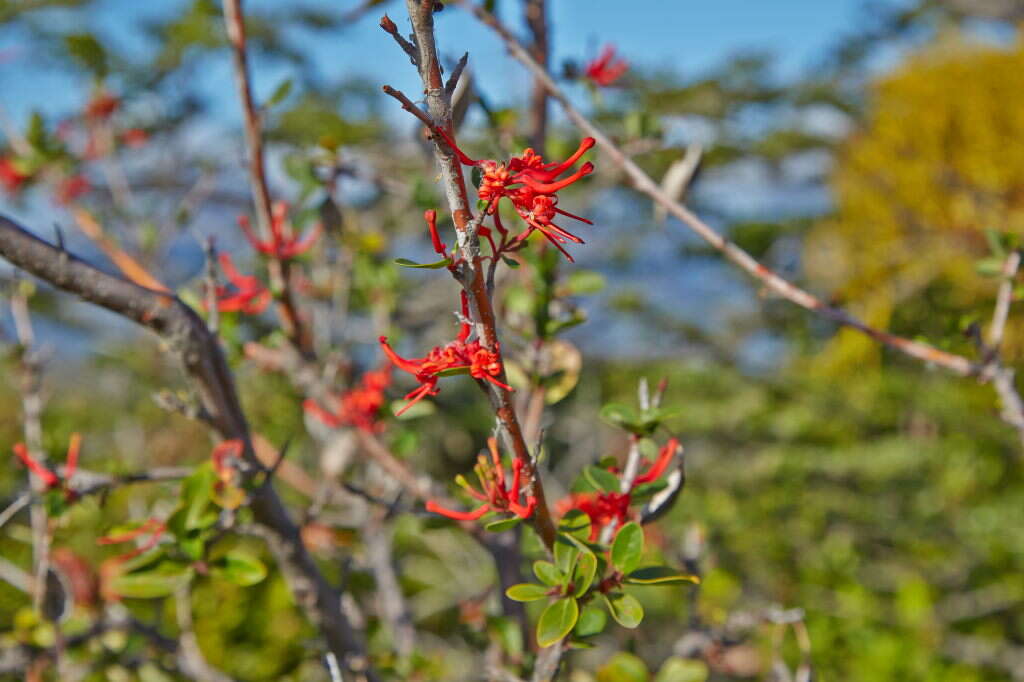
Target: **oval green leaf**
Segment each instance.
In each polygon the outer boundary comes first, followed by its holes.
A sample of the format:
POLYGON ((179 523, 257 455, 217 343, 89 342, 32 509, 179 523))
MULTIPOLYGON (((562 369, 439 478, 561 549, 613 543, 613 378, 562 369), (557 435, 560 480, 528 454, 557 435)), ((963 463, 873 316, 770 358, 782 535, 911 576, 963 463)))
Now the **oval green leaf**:
POLYGON ((637 568, 642 557, 644 545, 643 530, 636 522, 629 522, 621 527, 616 536, 611 549, 611 559, 614 567, 624 574, 628 574, 637 568))
POLYGON ((258 583, 266 577, 267 573, 266 567, 259 559, 241 551, 232 551, 214 562, 211 567, 211 573, 238 586, 250 586, 258 583))
POLYGON ((597 565, 597 557, 591 552, 581 552, 577 560, 573 574, 574 596, 581 596, 587 591, 592 583, 596 573, 597 565))
POLYGON ((531 583, 523 583, 511 586, 504 592, 508 598, 514 601, 525 602, 535 601, 545 599, 548 595, 549 589, 544 586, 531 583))
POLYGON ((124 598, 138 598, 142 599, 166 597, 172 594, 191 580, 193 573, 192 569, 183 564, 162 564, 158 569, 141 572, 119 575, 110 582, 112 591, 124 598))
POLYGON ((559 523, 558 527, 558 531, 582 540, 589 540, 591 533, 591 520, 589 516, 583 512, 577 509, 572 509, 565 514, 559 523))
POLYGON ((579 616, 579 608, 575 599, 570 597, 560 599, 548 605, 542 613, 537 626, 537 637, 539 646, 546 647, 553 645, 565 637, 575 626, 579 616))
POLYGON ((603 631, 607 623, 607 615, 605 610, 594 604, 590 604, 582 609, 576 626, 573 634, 577 637, 587 637, 599 634, 603 631))
POLYGON ((515 516, 515 517, 493 521, 485 525, 485 529, 490 532, 502 532, 510 529, 518 525, 522 520, 522 518, 515 516))
POLYGON ((657 565, 659 566, 649 566, 637 569, 626 575, 625 582, 635 584, 671 584, 690 583, 699 584, 700 580, 698 576, 681 572, 670 567, 657 565))
POLYGON ((449 266, 451 263, 449 257, 436 262, 423 264, 404 258, 395 258, 394 263, 403 267, 419 269, 439 269, 449 266))
POLYGON ((606 469, 591 465, 584 469, 583 475, 586 480, 597 489, 606 492, 618 492, 620 488, 620 482, 618 477, 606 469))
POLYGON ((611 593, 607 595, 603 595, 608 609, 613 618, 624 627, 632 629, 637 627, 643 619, 644 612, 642 607, 638 601, 630 595, 622 593, 611 593))
POLYGON ((559 586, 564 584, 567 579, 566 575, 550 562, 538 560, 533 563, 533 571, 537 578, 544 584, 550 586, 559 586))

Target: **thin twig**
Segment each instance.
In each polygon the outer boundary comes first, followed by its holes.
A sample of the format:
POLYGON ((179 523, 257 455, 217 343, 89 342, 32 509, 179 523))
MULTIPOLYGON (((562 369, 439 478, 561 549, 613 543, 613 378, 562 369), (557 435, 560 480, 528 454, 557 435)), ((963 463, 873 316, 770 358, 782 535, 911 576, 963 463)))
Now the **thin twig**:
MULTIPOLYGON (((246 47, 246 36, 242 0, 223 0, 224 14, 228 38, 231 45, 235 79, 243 114, 245 135, 249 158, 248 166, 250 185, 256 209, 257 222, 263 239, 270 239, 272 234, 272 201, 266 176, 264 152, 259 111, 253 96, 246 47)), ((289 260, 270 256, 267 265, 271 288, 278 301, 278 311, 283 330, 294 348, 304 357, 312 358, 313 354, 309 335, 296 304, 291 285, 289 260)))

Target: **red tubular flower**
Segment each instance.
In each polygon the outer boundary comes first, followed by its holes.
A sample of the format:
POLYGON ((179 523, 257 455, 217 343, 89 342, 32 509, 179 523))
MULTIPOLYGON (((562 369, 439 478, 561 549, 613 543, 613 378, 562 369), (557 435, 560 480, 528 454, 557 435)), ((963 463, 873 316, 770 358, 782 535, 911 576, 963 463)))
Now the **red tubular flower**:
POLYGON ((556 506, 556 514, 561 516, 573 508, 582 511, 591 519, 591 540, 596 540, 604 527, 613 521, 617 524, 623 524, 629 517, 629 508, 632 503, 632 494, 639 485, 652 482, 660 478, 671 463, 680 449, 678 439, 672 438, 660 450, 657 458, 650 464, 645 472, 636 476, 628 493, 598 491, 598 492, 575 493, 560 501, 556 506))
POLYGON ((384 392, 391 380, 390 365, 378 370, 364 373, 359 386, 337 396, 328 396, 337 405, 333 412, 323 408, 315 400, 307 399, 303 405, 305 411, 316 417, 326 425, 332 428, 343 426, 353 426, 369 433, 380 432, 384 426, 378 419, 380 411, 386 400, 384 392))
POLYGON ((233 477, 233 472, 228 462, 229 459, 239 459, 242 454, 244 446, 240 439, 232 439, 223 441, 215 446, 211 454, 212 465, 221 483, 230 483, 233 477))
POLYGON ((316 223, 306 234, 299 237, 294 234, 291 224, 287 216, 288 204, 284 202, 274 202, 271 225, 271 238, 267 241, 260 241, 252 228, 248 217, 243 215, 238 218, 239 225, 251 245, 260 253, 282 260, 292 259, 308 251, 313 245, 319 236, 321 229, 320 223, 316 223))
POLYGON ((53 472, 32 457, 24 443, 18 443, 13 446, 13 452, 32 473, 39 478, 47 489, 53 488, 60 485, 60 478, 53 472))
POLYGON ((662 447, 656 460, 650 466, 646 472, 637 476, 634 480, 633 488, 638 485, 651 482, 659 478, 674 458, 680 447, 679 440, 672 438, 662 447))
POLYGON ((496 229, 502 234, 507 234, 498 214, 500 200, 507 197, 512 203, 516 212, 528 225, 528 229, 515 239, 521 241, 527 238, 533 230, 538 230, 572 262, 572 258, 561 244, 568 242, 583 243, 583 240, 553 223, 554 215, 560 214, 588 224, 593 224, 588 220, 557 208, 557 192, 567 187, 593 172, 594 166, 588 161, 575 172, 560 180, 557 177, 567 172, 596 143, 592 137, 584 138, 575 152, 564 161, 545 163, 542 157, 531 148, 526 148, 520 156, 511 158, 506 164, 492 160, 475 160, 467 156, 447 133, 438 128, 438 132, 454 151, 463 164, 479 167, 483 173, 477 196, 490 204, 488 211, 493 217, 496 229))
POLYGON ((424 212, 424 218, 428 225, 431 237, 433 247, 436 253, 444 257, 448 257, 445 244, 441 239, 438 232, 437 223, 437 214, 435 210, 429 209, 424 212))
POLYGON ((432 500, 426 503, 426 510, 457 520, 464 521, 477 520, 490 511, 501 512, 509 512, 520 518, 529 518, 536 509, 537 501, 535 496, 529 494, 522 503, 521 478, 524 462, 518 459, 514 460, 512 466, 513 473, 511 485, 506 486, 506 477, 496 440, 490 437, 488 444, 491 457, 489 462, 486 455, 481 453, 474 469, 480 483, 480 491, 476 490, 464 482, 460 482, 466 492, 484 503, 469 512, 449 509, 432 500))
POLYGON ((29 174, 24 173, 19 169, 14 161, 7 157, 0 157, 0 186, 1 184, 7 193, 16 194, 31 177, 29 174))
POLYGON ((218 310, 222 312, 234 312, 238 311, 248 314, 258 314, 264 311, 269 304, 271 297, 270 293, 255 276, 244 276, 236 269, 228 253, 220 253, 218 259, 222 269, 229 281, 236 288, 236 293, 229 294, 227 288, 218 286, 216 291, 218 310))
POLYGON ((599 56, 587 64, 584 73, 587 78, 600 87, 610 87, 630 68, 628 62, 621 59, 615 59, 616 50, 614 46, 606 45, 599 56))
POLYGON ((148 141, 149 137, 146 131, 138 128, 133 128, 124 131, 121 136, 122 142, 129 147, 134 148, 138 148, 144 146, 148 141))
POLYGON ((84 114, 87 118, 97 120, 103 120, 108 118, 120 107, 120 99, 102 90, 92 98, 85 107, 84 114))
MULTIPOLYGON (((425 357, 409 359, 399 356, 389 345, 385 336, 381 336, 379 340, 387 357, 396 367, 415 376, 421 385, 404 396, 410 402, 396 414, 400 415, 425 396, 438 394, 437 380, 442 375, 467 373, 475 379, 487 381, 507 391, 512 391, 512 388, 498 379, 503 370, 498 346, 493 352, 483 347, 479 340, 466 342, 471 332, 471 327, 465 320, 456 339, 443 346, 434 347, 425 357)), ((462 298, 462 314, 464 321, 468 315, 468 303, 464 292, 462 298)))
POLYGON ((156 546, 162 534, 167 530, 164 523, 154 518, 149 518, 136 529, 117 535, 105 536, 97 539, 97 544, 102 545, 118 544, 131 541, 144 535, 150 534, 149 538, 135 549, 127 553, 115 557, 114 561, 120 563, 127 561, 140 555, 156 546))
POLYGON ((67 482, 71 480, 77 467, 81 444, 81 435, 76 432, 71 434, 65 460, 64 477, 62 478, 31 456, 26 445, 20 442, 14 445, 12 449, 15 455, 44 485, 48 490, 60 487, 64 487, 67 498, 73 497, 73 491, 67 487, 67 482))
POLYGON ((67 205, 73 202, 91 190, 91 185, 86 177, 80 174, 76 174, 63 180, 58 186, 53 199, 60 205, 67 205))

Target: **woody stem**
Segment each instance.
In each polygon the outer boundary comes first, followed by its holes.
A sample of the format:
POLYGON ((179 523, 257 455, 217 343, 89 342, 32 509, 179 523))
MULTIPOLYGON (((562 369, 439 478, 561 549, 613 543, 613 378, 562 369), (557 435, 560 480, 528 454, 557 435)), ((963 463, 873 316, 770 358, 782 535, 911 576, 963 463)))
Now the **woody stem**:
MULTIPOLYGON (((259 232, 262 239, 272 242, 273 234, 272 202, 266 177, 260 115, 252 91, 246 47, 246 36, 242 0, 224 0, 224 14, 227 33, 232 49, 233 67, 244 119, 244 129, 249 158, 248 163, 249 181, 255 206, 259 232)), ((300 315, 291 288, 290 265, 288 260, 274 255, 266 261, 272 291, 278 302, 278 314, 283 328, 293 347, 307 360, 313 356, 311 340, 300 315)))
MULTIPOLYGON (((442 139, 434 135, 435 153, 449 206, 457 230, 458 246, 465 263, 458 276, 469 300, 471 312, 480 341, 485 348, 501 357, 494 310, 487 289, 476 224, 473 220, 461 163, 456 154, 442 139)), ((432 3, 424 3, 420 0, 407 0, 407 6, 414 33, 418 67, 423 84, 428 113, 434 125, 453 137, 450 99, 445 91, 435 45, 432 3)), ((538 504, 532 522, 539 535, 549 549, 554 546, 556 532, 546 501, 542 483, 534 465, 514 408, 510 391, 482 382, 488 394, 507 444, 517 459, 523 462, 523 468, 538 504)), ((502 372, 497 378, 503 383, 507 383, 502 361, 502 372)))

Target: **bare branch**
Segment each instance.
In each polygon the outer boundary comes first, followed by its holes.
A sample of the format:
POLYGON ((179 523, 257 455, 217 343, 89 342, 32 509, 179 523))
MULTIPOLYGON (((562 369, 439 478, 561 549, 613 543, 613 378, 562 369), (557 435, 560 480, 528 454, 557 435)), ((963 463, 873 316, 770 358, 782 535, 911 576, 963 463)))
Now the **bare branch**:
MULTIPOLYGON (((103 272, 74 256, 42 241, 5 216, 0 215, 0 257, 59 288, 135 322, 157 333, 180 358, 185 369, 196 385, 203 407, 210 415, 215 429, 223 438, 243 440, 245 458, 255 472, 263 469, 254 451, 248 425, 237 395, 232 375, 215 336, 211 334, 199 316, 176 296, 148 289, 103 272)), ((353 672, 370 680, 376 679, 365 656, 363 643, 341 611, 339 593, 329 584, 304 546, 298 529, 271 485, 254 490, 252 508, 257 522, 267 529, 268 541, 300 606, 325 637, 327 645, 353 672)))

